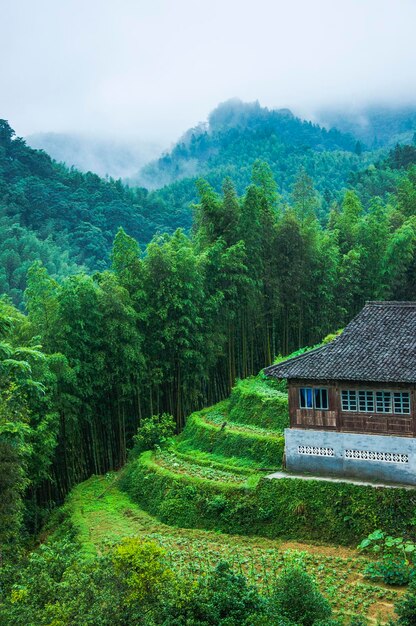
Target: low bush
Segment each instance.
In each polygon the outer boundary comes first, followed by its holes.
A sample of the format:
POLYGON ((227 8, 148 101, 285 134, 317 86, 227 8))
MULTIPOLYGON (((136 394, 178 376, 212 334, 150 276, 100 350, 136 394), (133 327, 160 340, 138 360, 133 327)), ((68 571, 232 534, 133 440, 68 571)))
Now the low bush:
POLYGON ((173 436, 176 430, 176 424, 172 415, 165 413, 160 415, 156 415, 143 419, 138 429, 137 434, 133 437, 134 445, 132 452, 132 457, 136 457, 142 452, 148 450, 152 450, 167 443, 173 436))
POLYGON ((163 626, 253 626, 253 619, 260 615, 265 613, 266 601, 260 595, 256 588, 248 584, 246 579, 243 575, 235 573, 226 562, 220 562, 217 567, 205 576, 199 578, 196 584, 191 587, 191 591, 186 599, 178 602, 176 606, 167 606, 168 612, 163 622, 163 626))
POLYGON ((397 622, 398 626, 416 626, 416 580, 411 582, 407 591, 399 601, 395 604, 395 611, 398 616, 397 622))
POLYGON ((298 567, 289 567, 277 579, 275 588, 271 598, 271 605, 273 608, 273 613, 286 619, 293 624, 301 626, 312 626, 317 623, 330 618, 332 611, 329 603, 319 591, 313 579, 304 571, 298 567))

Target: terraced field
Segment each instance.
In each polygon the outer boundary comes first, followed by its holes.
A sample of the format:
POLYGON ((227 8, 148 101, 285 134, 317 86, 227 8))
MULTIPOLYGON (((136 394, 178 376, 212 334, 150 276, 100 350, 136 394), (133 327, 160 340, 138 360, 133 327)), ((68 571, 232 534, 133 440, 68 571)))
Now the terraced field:
POLYGON ((189 416, 184 432, 162 449, 148 451, 129 463, 122 473, 93 478, 74 489, 67 505, 67 510, 76 529, 86 554, 105 550, 108 545, 130 535, 154 541, 165 548, 173 569, 192 580, 224 559, 267 594, 284 564, 296 562, 313 575, 338 616, 350 619, 353 614, 365 615, 371 623, 385 623, 393 614, 394 603, 404 590, 368 581, 362 575, 370 560, 352 547, 376 527, 384 527, 401 532, 411 519, 416 503, 406 491, 290 479, 276 481, 264 479, 266 474, 281 467, 284 443, 282 429, 287 421, 287 406, 282 392, 270 389, 262 382, 254 381, 255 394, 244 380, 235 398, 189 416), (257 410, 255 423, 248 418, 257 410), (276 423, 272 421, 273 411, 277 416, 276 423))
POLYGON ((393 605, 403 590, 366 581, 363 577, 363 572, 368 560, 353 549, 306 543, 272 540, 256 537, 238 536, 209 531, 177 528, 163 524, 143 511, 124 493, 119 490, 117 485, 119 477, 115 473, 102 477, 95 477, 75 488, 67 504, 67 510, 76 528, 86 554, 103 551, 109 544, 128 536, 137 536, 154 541, 166 549, 172 567, 183 575, 193 578, 223 560, 227 560, 237 570, 245 574, 250 581, 266 592, 270 589, 276 576, 284 564, 293 561, 300 563, 317 580, 320 590, 324 593, 339 616, 350 616, 361 612, 367 615, 371 623, 386 622, 393 613, 393 605))

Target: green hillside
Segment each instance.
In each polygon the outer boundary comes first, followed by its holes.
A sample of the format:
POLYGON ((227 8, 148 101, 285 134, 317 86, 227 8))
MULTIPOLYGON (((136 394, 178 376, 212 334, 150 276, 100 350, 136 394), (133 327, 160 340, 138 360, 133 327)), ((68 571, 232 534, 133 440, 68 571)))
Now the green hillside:
POLYGON ((372 105, 351 111, 332 109, 319 111, 317 117, 325 126, 334 127, 345 133, 349 133, 358 138, 371 149, 383 146, 393 147, 396 143, 409 143, 413 140, 416 130, 416 109, 414 105, 400 106, 376 106, 372 105))
MULTIPOLYGON (((414 537, 413 516, 416 500, 414 491, 289 478, 279 480, 267 478, 267 473, 282 466, 282 430, 287 423, 287 395, 261 376, 239 382, 228 400, 189 417, 183 433, 142 453, 136 448, 123 471, 93 477, 72 489, 64 506, 52 516, 42 535, 42 544, 25 559, 13 584, 1 568, 0 618, 17 625, 26 623, 47 624, 98 623, 104 626, 138 623, 168 626, 171 615, 211 614, 211 605, 193 607, 213 576, 214 587, 209 596, 216 607, 221 601, 215 589, 227 590, 226 616, 236 610, 232 598, 249 584, 249 598, 258 595, 259 602, 253 605, 244 594, 236 603, 254 612, 245 622, 236 617, 224 624, 275 626, 280 623, 274 601, 277 586, 288 576, 296 580, 300 569, 307 573, 301 593, 307 597, 307 584, 317 585, 320 600, 313 611, 327 605, 328 624, 384 624, 394 616, 394 607, 403 595, 403 587, 383 583, 368 573, 374 570, 375 558, 355 549, 357 542, 377 528, 414 537), (37 577, 42 571, 42 585, 37 577)), ((186 624, 218 624, 218 616, 209 621, 179 622, 186 624)), ((289 620, 284 625, 300 624, 289 620)))
POLYGON ((250 182, 253 163, 259 159, 269 164, 280 193, 286 198, 292 191, 300 169, 304 169, 313 179, 317 190, 324 196, 327 203, 338 197, 341 190, 346 187, 351 173, 363 169, 378 158, 378 154, 364 151, 353 136, 340 133, 335 127, 330 130, 296 117, 288 110, 268 110, 257 103, 247 104, 234 99, 219 105, 210 115, 207 124, 188 130, 170 152, 142 169, 139 179, 144 186, 163 187, 156 195, 166 201, 173 197, 175 206, 187 206, 196 200, 195 181, 202 176, 219 192, 224 177, 231 176, 240 194, 250 182))
POLYGON ((157 231, 170 232, 180 226, 190 227, 190 215, 172 211, 161 202, 150 197, 145 189, 129 189, 118 180, 104 179, 91 172, 85 174, 55 162, 44 152, 30 148, 21 138, 15 137, 15 133, 5 120, 0 120, 0 292, 9 294, 16 303, 21 303, 29 266, 36 260, 41 260, 53 276, 64 276, 86 267, 88 271, 107 268, 112 243, 118 228, 122 226, 141 243, 147 243, 157 231))

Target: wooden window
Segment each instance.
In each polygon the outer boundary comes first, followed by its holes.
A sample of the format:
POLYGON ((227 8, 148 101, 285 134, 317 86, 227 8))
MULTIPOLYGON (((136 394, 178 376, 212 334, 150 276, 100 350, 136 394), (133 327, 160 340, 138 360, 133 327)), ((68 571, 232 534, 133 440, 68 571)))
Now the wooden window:
POLYGON ((301 388, 300 391, 300 407, 303 408, 308 409, 312 409, 313 407, 313 397, 312 388, 301 388))
POLYGON ((349 412, 372 413, 383 413, 410 414, 410 396, 409 392, 396 392, 385 390, 347 390, 345 389, 341 391, 341 403, 342 411, 349 412))
POLYGON ((357 392, 354 390, 342 390, 341 396, 342 410, 349 412, 357 412, 357 392))
POLYGON ((376 413, 392 413, 392 395, 390 391, 386 391, 382 390, 383 391, 376 391, 376 413))
POLYGON ((374 392, 366 390, 360 390, 358 393, 358 404, 360 412, 374 412, 374 392))
POLYGON ((410 414, 410 396, 409 392, 394 392, 393 397, 394 413, 403 414, 410 414))
POLYGON ((311 409, 328 410, 329 406, 328 399, 328 388, 317 388, 307 387, 305 388, 300 388, 299 393, 299 404, 300 408, 307 409, 311 409))
POLYGON ((325 388, 314 388, 314 400, 315 408, 317 409, 324 410, 328 410, 328 390, 325 388))

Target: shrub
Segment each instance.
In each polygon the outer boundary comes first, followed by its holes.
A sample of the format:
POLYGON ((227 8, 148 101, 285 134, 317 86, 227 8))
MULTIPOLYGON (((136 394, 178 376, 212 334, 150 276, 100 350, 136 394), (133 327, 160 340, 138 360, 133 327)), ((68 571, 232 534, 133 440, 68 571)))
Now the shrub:
POLYGON ((159 446, 164 445, 174 434, 176 430, 176 426, 175 421, 172 415, 165 413, 161 415, 154 415, 143 420, 139 428, 137 433, 134 438, 133 458, 145 450, 152 450, 159 446))
POLYGON ((186 601, 181 605, 173 607, 168 607, 168 614, 163 622, 164 626, 230 626, 253 625, 253 617, 264 612, 265 608, 265 603, 256 589, 248 584, 244 576, 234 572, 226 562, 220 562, 217 567, 205 576, 200 577, 186 601))
POLYGON ((410 584, 408 589, 403 596, 395 605, 395 611, 398 616, 397 624, 400 626, 416 626, 416 582, 414 579, 410 584))
POLYGON ((172 571, 168 568, 165 562, 165 551, 155 543, 148 541, 143 542, 140 538, 126 538, 113 549, 112 558, 115 571, 121 583, 126 589, 126 604, 132 604, 136 603, 145 606, 152 605, 159 594, 163 592, 165 586, 171 583, 174 579, 172 571))
POLYGON ((271 598, 271 605, 276 615, 281 618, 282 617, 297 625, 308 626, 327 620, 331 617, 331 608, 328 602, 318 590, 312 578, 304 571, 297 567, 288 567, 277 580, 276 587, 271 598))
POLYGON ((41 546, 21 561, 12 578, 5 575, 4 568, 0 568, 0 621, 2 625, 24 626, 31 624, 38 626, 90 625, 99 626, 125 626, 129 624, 154 625, 158 619, 162 606, 177 596, 177 580, 165 563, 164 551, 156 544, 135 539, 127 539, 100 555, 86 559, 81 556, 78 545, 71 541, 52 541, 41 546))

